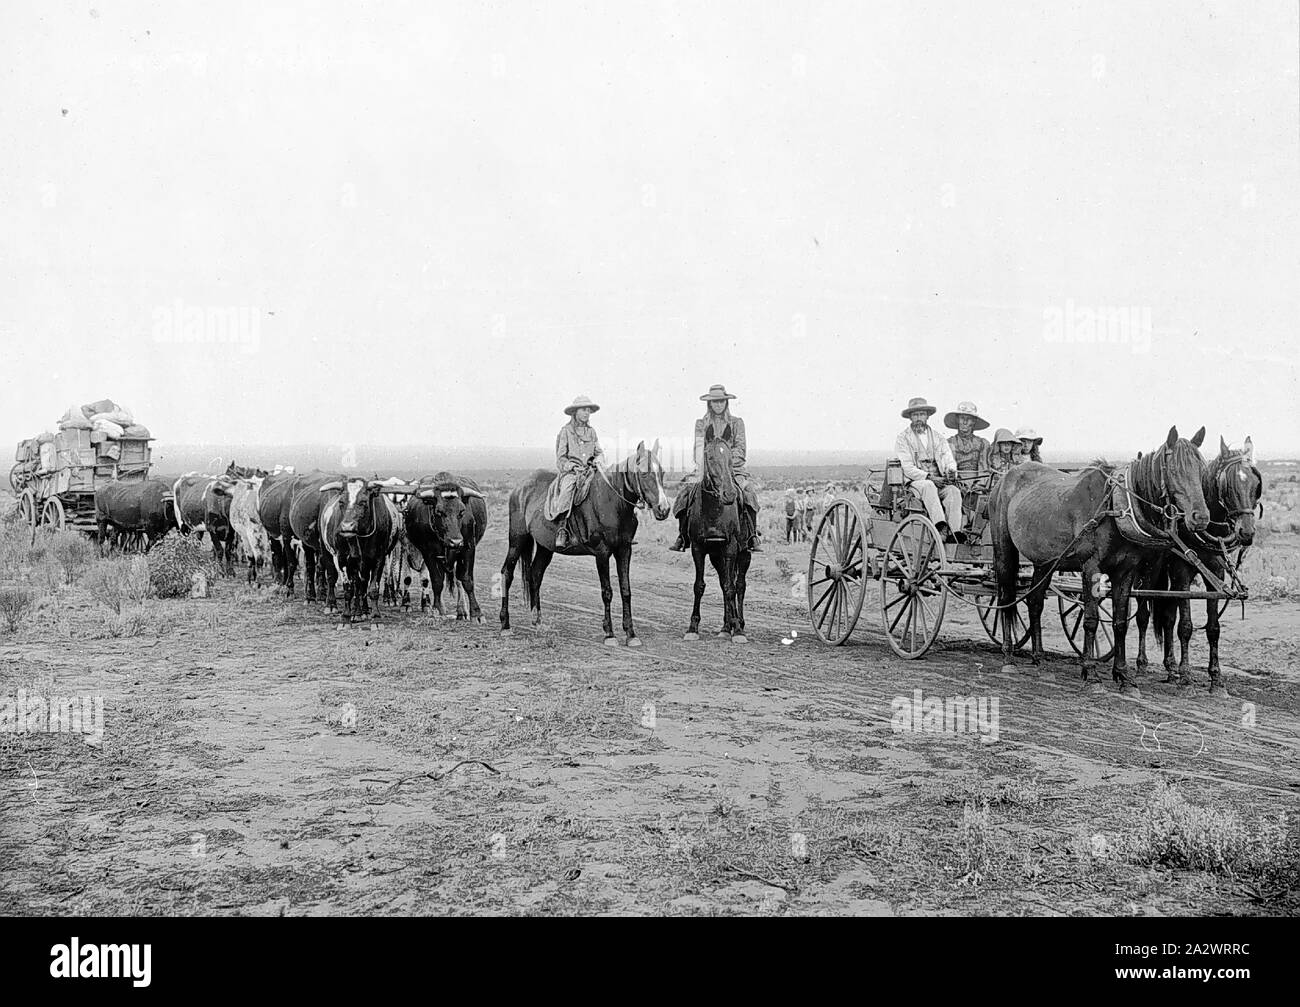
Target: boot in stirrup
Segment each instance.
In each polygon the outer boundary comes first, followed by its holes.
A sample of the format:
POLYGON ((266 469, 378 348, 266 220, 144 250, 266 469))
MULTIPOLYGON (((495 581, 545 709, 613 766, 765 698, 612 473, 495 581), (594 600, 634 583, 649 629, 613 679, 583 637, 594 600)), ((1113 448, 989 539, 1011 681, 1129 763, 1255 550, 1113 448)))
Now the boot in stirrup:
POLYGON ((675 542, 669 547, 670 551, 683 552, 687 550, 688 546, 686 527, 686 520, 683 518, 679 523, 679 533, 675 542))

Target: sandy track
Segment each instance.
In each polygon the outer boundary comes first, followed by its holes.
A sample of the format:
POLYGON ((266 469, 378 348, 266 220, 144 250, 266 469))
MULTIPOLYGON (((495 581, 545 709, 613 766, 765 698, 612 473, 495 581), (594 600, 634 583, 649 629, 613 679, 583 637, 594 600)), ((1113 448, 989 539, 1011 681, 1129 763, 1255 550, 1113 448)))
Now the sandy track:
MULTIPOLYGON (((779 641, 806 618, 775 565, 778 556, 801 568, 807 547, 771 546, 750 583, 746 646, 710 637, 681 641, 690 606, 690 561, 646 540, 633 558, 634 612, 643 648, 602 646, 597 578, 591 560, 556 558, 543 586, 544 628, 532 629, 516 588, 513 639, 498 637, 490 581, 504 549, 495 512, 477 572, 486 626, 390 612, 381 629, 339 625, 318 610, 226 583, 214 600, 168 603, 174 623, 156 638, 85 639, 96 613, 75 611, 68 641, 33 633, 0 649, 5 686, 92 690, 106 697, 105 743, 99 750, 59 735, 0 735, 2 910, 11 912, 478 913, 792 913, 1295 912, 1295 891, 1225 878, 1137 866, 1086 852, 1091 836, 1117 837, 1136 826, 1157 779, 1178 780, 1189 797, 1254 816, 1294 807, 1300 742, 1294 650, 1281 647, 1300 623, 1294 606, 1261 605, 1225 628, 1223 653, 1232 700, 1211 699, 1202 670, 1190 695, 1143 676, 1141 701, 1122 700, 1111 688, 1082 690, 1058 627, 1048 632, 1051 658, 1037 674, 1023 661, 1010 673, 970 612, 950 605, 938 646, 921 661, 897 660, 881 638, 872 595, 850 643, 832 650, 804 631, 789 647, 779 641), (982 743, 978 734, 895 733, 891 703, 920 689, 924 695, 998 698, 998 741, 982 743), (972 884, 958 825, 967 798, 994 793, 986 871, 972 884), (1009 784, 1031 797, 998 801, 996 788, 1009 784), (1243 703, 1253 703, 1254 727, 1243 727, 1243 703), (1149 731, 1163 722, 1160 753, 1149 731)), ((720 597, 710 583, 702 631, 718 626, 720 597)))

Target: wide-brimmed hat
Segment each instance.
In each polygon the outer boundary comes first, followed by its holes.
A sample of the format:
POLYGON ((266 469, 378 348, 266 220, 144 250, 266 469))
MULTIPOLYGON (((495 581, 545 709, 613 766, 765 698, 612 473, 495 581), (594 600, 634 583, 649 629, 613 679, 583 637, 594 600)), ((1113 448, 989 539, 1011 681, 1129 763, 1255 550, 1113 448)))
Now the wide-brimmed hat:
POLYGON ((730 400, 736 398, 736 396, 727 392, 723 384, 713 384, 705 395, 700 396, 701 401, 730 400))
POLYGON ((973 402, 963 401, 958 404, 956 409, 946 414, 944 420, 945 426, 952 429, 958 429, 958 416, 967 415, 974 419, 974 430, 981 430, 989 427, 990 423, 978 414, 977 406, 973 402))
POLYGON ((915 397, 909 400, 907 408, 903 410, 901 414, 903 418, 910 419, 910 414, 915 411, 920 410, 925 410, 927 414, 932 415, 937 412, 937 407, 929 405, 924 397, 915 397))
POLYGON ((598 411, 601 407, 584 395, 578 395, 572 403, 572 404, 564 408, 564 412, 571 416, 580 408, 586 408, 593 412, 598 411))
POLYGON ((1043 437, 1039 436, 1033 428, 1029 427, 1023 427, 1016 431, 1015 436, 1021 440, 1028 440, 1036 444, 1041 444, 1043 441, 1043 437))
POLYGON ((998 428, 993 439, 993 444, 995 445, 1006 442, 1013 443, 1019 443, 1019 439, 1007 428, 998 428))

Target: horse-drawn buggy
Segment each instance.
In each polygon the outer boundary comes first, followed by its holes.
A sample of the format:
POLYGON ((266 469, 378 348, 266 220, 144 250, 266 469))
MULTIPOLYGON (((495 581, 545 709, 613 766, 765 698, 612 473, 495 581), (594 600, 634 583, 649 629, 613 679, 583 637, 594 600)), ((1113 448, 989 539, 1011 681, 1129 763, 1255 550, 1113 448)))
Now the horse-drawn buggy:
MULTIPOLYGON (((34 530, 41 525, 57 529, 68 528, 90 533, 97 531, 95 496, 107 484, 144 482, 151 467, 151 437, 145 427, 106 420, 96 423, 84 412, 88 407, 66 413, 56 433, 46 433, 18 442, 14 463, 9 476, 21 518, 34 530)), ((90 415, 103 416, 108 409, 90 415)))
MULTIPOLYGON (((844 643, 851 634, 875 582, 882 628, 893 651, 909 660, 926 654, 938 636, 950 597, 974 606, 991 641, 1004 644, 1000 615, 1008 610, 1011 642, 1016 651, 1032 643, 1027 597, 1035 585, 1035 566, 1020 554, 1016 572, 1014 598, 998 604, 1008 594, 996 575, 989 501, 997 477, 992 473, 962 476, 957 481, 962 493, 962 527, 958 542, 946 541, 905 479, 897 459, 888 461, 881 481, 867 480, 865 509, 849 498, 837 498, 821 518, 812 543, 807 574, 807 601, 811 626, 820 640, 834 646, 844 643)), ((1085 580, 1081 572, 1055 570, 1059 559, 1038 570, 1057 602, 1058 618, 1072 649, 1087 661, 1085 635, 1086 590, 1095 592, 1098 618, 1094 659, 1103 663, 1114 655, 1110 587, 1105 578, 1085 580)), ((1203 578, 1206 590, 1152 586, 1139 575, 1128 594, 1139 601, 1204 599, 1215 606, 1214 622, 1232 600, 1244 601, 1249 593, 1236 574, 1241 551, 1233 562, 1225 553, 1212 572, 1177 534, 1171 521, 1168 541, 1152 547, 1171 551, 1203 578)), ((1225 445, 1221 464, 1231 461, 1225 445)), ((1221 552, 1223 542, 1210 539, 1221 552)))

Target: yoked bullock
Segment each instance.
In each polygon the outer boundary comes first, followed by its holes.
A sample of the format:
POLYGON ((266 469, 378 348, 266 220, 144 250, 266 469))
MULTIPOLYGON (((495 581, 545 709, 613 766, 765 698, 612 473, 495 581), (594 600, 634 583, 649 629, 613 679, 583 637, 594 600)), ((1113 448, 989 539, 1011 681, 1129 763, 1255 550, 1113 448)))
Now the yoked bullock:
POLYGON ((375 603, 373 618, 379 618, 379 588, 388 555, 404 533, 403 515, 389 494, 410 492, 409 488, 389 486, 377 479, 354 478, 322 484, 318 525, 320 541, 333 562, 324 562, 328 610, 335 608, 335 584, 340 578, 344 586, 344 615, 349 618, 371 615, 370 601, 375 603))
POLYGON ((156 478, 131 482, 113 481, 102 487, 95 493, 95 508, 101 554, 109 541, 108 532, 110 528, 117 535, 143 537, 145 553, 170 530, 175 521, 173 489, 165 482, 156 478))
POLYGON ((468 618, 481 624, 484 620, 475 594, 474 575, 476 548, 485 533, 487 522, 486 503, 478 486, 473 480, 445 472, 422 478, 403 510, 406 538, 424 558, 433 592, 433 606, 440 615, 445 615, 441 602, 441 593, 444 586, 456 595, 456 619, 468 618), (468 595, 468 612, 464 597, 468 595))

